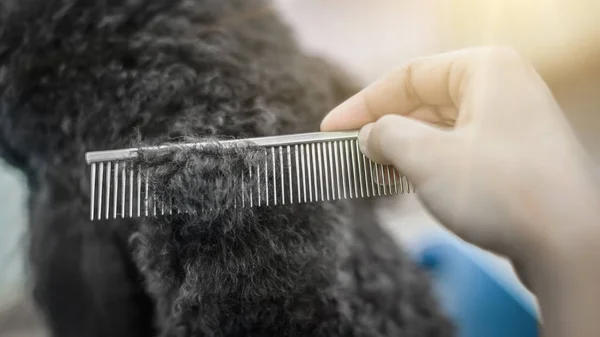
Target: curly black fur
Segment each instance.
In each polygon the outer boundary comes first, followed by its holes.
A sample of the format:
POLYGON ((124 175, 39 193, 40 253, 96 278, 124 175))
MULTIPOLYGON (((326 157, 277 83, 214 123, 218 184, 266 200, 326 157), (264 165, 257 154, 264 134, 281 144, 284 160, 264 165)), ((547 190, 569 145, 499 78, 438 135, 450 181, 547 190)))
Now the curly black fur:
POLYGON ((143 143, 176 142, 189 135, 201 137, 244 137, 315 131, 324 113, 355 91, 355 85, 326 61, 302 53, 288 29, 263 0, 0 0, 0 156, 26 174, 30 189, 30 258, 35 298, 54 336, 404 336, 453 336, 453 330, 432 297, 427 279, 403 254, 377 223, 370 201, 347 201, 247 209, 235 208, 233 202, 243 173, 261 154, 248 147, 225 149, 215 146, 202 151, 178 148, 158 153, 141 153, 138 164, 148 169, 158 194, 176 199, 176 207, 198 211, 194 215, 178 214, 154 219, 89 222, 89 180, 84 159, 84 152, 127 147, 141 134, 143 143))

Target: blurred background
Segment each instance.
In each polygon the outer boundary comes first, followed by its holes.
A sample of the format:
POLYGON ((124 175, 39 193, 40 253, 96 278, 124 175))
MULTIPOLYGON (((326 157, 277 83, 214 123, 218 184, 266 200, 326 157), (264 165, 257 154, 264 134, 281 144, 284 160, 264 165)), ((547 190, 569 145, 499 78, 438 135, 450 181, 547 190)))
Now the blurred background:
MULTIPOLYGON (((342 65, 366 85, 395 67, 412 58, 470 46, 495 44, 510 45, 518 50, 534 64, 550 86, 584 144, 596 158, 600 158, 600 73, 600 21, 596 18, 600 10, 600 0, 363 0, 276 0, 275 5, 296 30, 299 39, 306 49, 326 56, 342 65)), ((22 177, 17 173, 0 162, 0 336, 44 336, 43 332, 31 320, 34 316, 26 296, 25 270, 23 260, 26 220, 24 209, 26 195, 22 177)), ((394 236, 409 245, 422 240, 432 228, 439 228, 438 224, 426 214, 413 197, 402 196, 401 201, 402 208, 392 211, 382 204, 382 215, 394 236)), ((516 282, 509 263, 493 256, 492 262, 506 279, 516 282)))

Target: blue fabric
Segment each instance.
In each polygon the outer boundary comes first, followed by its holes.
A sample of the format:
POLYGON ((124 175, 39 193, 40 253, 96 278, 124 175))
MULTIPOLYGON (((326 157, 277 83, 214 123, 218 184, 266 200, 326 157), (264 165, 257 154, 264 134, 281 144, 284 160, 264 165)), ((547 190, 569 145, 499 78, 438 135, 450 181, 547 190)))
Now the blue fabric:
POLYGON ((533 300, 526 296, 514 285, 502 278, 491 266, 490 261, 485 259, 480 251, 467 244, 444 235, 440 236, 435 235, 415 251, 415 257, 422 266, 430 271, 433 277, 436 289, 444 307, 458 325, 460 337, 538 337, 538 318, 533 300))
POLYGON ((15 294, 15 290, 20 290, 23 286, 23 251, 25 247, 23 239, 25 224, 25 208, 26 189, 22 176, 12 169, 7 167, 0 162, 0 306, 4 305, 4 300, 10 300, 15 294))

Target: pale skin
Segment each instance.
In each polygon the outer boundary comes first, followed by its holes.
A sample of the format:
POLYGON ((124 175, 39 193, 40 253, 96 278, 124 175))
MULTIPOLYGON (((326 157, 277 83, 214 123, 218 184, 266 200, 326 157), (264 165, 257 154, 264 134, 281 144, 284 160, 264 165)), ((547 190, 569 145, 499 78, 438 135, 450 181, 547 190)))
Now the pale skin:
POLYGON ((321 124, 322 131, 361 129, 359 140, 362 151, 373 160, 386 164, 392 164, 415 184, 418 196, 425 208, 445 226, 466 241, 508 257, 513 261, 521 278, 538 298, 543 318, 542 330, 545 337, 591 337, 600 335, 600 184, 593 164, 576 138, 562 111, 544 82, 532 66, 511 49, 491 47, 467 49, 415 60, 398 68, 366 88, 330 112, 321 124))

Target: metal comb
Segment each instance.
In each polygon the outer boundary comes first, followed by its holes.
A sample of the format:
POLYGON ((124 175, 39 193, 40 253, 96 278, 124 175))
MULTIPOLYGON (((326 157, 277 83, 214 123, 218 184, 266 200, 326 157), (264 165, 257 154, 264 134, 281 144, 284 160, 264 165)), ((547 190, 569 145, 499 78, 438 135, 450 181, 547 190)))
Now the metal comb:
MULTIPOLYGON (((358 131, 346 132, 321 132, 219 141, 220 145, 250 144, 265 150, 264 162, 256 163, 242 180, 240 188, 244 189, 243 181, 254 180, 253 188, 247 192, 247 197, 236 201, 236 207, 253 207, 372 197, 403 194, 414 192, 414 186, 391 166, 385 166, 372 161, 362 154, 358 145, 358 131)), ((151 185, 138 167, 134 167, 132 162, 138 155, 140 150, 150 151, 173 146, 180 147, 200 147, 210 143, 190 143, 184 144, 90 152, 86 153, 86 160, 90 167, 91 181, 91 193, 90 216, 92 220, 162 215, 177 212, 170 206, 173 202, 165 202, 157 199, 151 185)))

